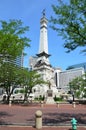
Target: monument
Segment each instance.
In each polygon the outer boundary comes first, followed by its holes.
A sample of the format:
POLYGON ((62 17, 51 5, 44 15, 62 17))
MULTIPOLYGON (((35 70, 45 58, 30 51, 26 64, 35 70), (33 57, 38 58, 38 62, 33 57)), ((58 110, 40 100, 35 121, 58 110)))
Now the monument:
POLYGON ((53 91, 51 88, 51 83, 49 81, 49 89, 47 91, 46 100, 46 104, 55 104, 54 98, 53 91))
MULTIPOLYGON (((58 89, 57 91, 54 77, 55 76, 54 72, 54 68, 51 65, 49 61, 49 57, 51 56, 48 52, 48 42, 47 25, 48 21, 45 15, 45 10, 43 10, 42 14, 42 18, 40 20, 40 36, 39 49, 38 54, 35 55, 37 56, 30 58, 30 66, 32 69, 33 70, 37 71, 40 75, 41 73, 41 78, 45 81, 50 82, 51 80, 51 90, 55 88, 55 92, 54 90, 53 95, 54 96, 58 93, 58 89)), ((46 97, 48 91, 47 90, 51 91, 49 90, 49 86, 46 84, 40 84, 42 85, 37 85, 33 87, 33 91, 36 97, 37 96, 44 96, 46 97)))
POLYGON ((48 52, 48 32, 47 28, 48 20, 46 17, 45 10, 43 10, 42 14, 42 18, 40 20, 40 36, 39 49, 38 54, 35 55, 37 56, 32 56, 31 55, 29 64, 32 71, 33 70, 34 70, 41 75, 41 79, 44 81, 46 81, 51 83, 50 88, 49 87, 47 84, 35 85, 32 89, 32 91, 35 96, 35 97, 39 97, 42 96, 46 98, 46 103, 50 104, 55 102, 54 101, 53 99, 56 95, 56 97, 60 97, 60 95, 62 95, 68 92, 69 88, 68 84, 73 78, 77 76, 77 77, 83 75, 85 71, 84 72, 84 68, 80 68, 72 69, 64 71, 61 70, 61 68, 57 67, 56 68, 51 66, 50 62, 49 61, 49 57, 51 56, 48 52))

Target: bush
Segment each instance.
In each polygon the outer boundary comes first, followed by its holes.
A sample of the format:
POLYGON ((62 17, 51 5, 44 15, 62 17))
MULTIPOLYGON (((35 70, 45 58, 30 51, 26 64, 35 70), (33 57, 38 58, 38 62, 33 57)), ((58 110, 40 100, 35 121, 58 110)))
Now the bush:
POLYGON ((55 95, 54 100, 55 101, 62 101, 63 100, 62 97, 56 97, 55 95))
POLYGON ((43 98, 40 94, 40 96, 35 98, 36 101, 44 101, 45 97, 43 95, 43 98))

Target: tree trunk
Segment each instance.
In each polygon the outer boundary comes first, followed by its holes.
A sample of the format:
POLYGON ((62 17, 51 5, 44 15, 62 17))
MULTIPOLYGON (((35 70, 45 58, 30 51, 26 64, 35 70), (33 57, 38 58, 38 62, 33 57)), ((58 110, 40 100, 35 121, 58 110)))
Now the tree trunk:
POLYGON ((10 98, 10 94, 9 96, 8 94, 6 103, 9 104, 10 98))

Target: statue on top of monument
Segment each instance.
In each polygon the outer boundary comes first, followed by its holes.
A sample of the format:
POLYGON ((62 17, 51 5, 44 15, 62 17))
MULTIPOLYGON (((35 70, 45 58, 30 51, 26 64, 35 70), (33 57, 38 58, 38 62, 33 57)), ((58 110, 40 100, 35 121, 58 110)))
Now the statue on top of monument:
POLYGON ((49 80, 49 89, 51 89, 51 82, 49 80))
POLYGON ((45 10, 44 8, 42 12, 43 16, 44 18, 45 16, 45 10))

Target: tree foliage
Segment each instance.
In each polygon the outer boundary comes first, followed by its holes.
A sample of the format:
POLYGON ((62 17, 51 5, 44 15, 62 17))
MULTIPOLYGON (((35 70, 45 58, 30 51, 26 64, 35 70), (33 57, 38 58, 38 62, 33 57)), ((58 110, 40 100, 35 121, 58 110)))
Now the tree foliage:
POLYGON ((36 85, 41 84, 46 84, 45 80, 44 82, 43 79, 40 77, 42 76, 35 71, 30 71, 28 77, 29 75, 28 80, 29 78, 28 83, 28 85, 30 93, 32 92, 32 88, 36 85))
POLYGON ((69 82, 70 91, 75 93, 75 95, 78 99, 79 98, 85 97, 86 99, 86 74, 83 75, 79 77, 76 77, 76 78, 69 82))
POLYGON ((5 59, 10 59, 12 60, 21 55, 23 50, 25 49, 23 48, 30 46, 29 44, 30 40, 30 39, 25 36, 26 31, 30 30, 29 29, 29 27, 27 26, 23 27, 23 24, 21 20, 9 20, 9 22, 4 21, 0 21, 0 28, 1 26, 0 31, 0 58, 5 59))
POLYGON ((14 89, 18 87, 19 86, 24 88, 25 92, 25 98, 27 101, 28 94, 32 92, 32 88, 36 85, 38 84, 42 84, 45 83, 41 78, 40 74, 39 74, 35 71, 28 71, 28 69, 22 68, 15 65, 9 62, 7 63, 6 61, 0 68, 0 87, 3 87, 6 92, 7 96, 7 102, 8 104, 10 99, 12 92, 13 94, 14 89))
POLYGON ((3 64, 2 65, 0 68, 0 87, 1 87, 6 91, 7 97, 7 103, 9 103, 9 101, 10 97, 13 92, 13 91, 17 86, 19 83, 18 75, 17 75, 19 70, 18 67, 13 64, 9 62, 8 63, 6 62, 3 64))
POLYGON ((29 41, 30 43, 30 39, 25 36, 27 31, 29 31, 29 27, 27 26, 23 26, 23 22, 20 20, 9 20, 8 22, 1 20, 0 23, 0 86, 4 88, 5 89, 8 96, 7 100, 8 100, 9 103, 9 99, 13 91, 16 86, 23 82, 24 85, 24 81, 21 81, 21 76, 19 75, 21 71, 21 74, 22 76, 23 72, 22 68, 20 68, 16 65, 14 61, 15 61, 15 59, 21 56, 23 51, 25 47, 29 47, 30 46, 29 41))
POLYGON ((80 52, 86 53, 86 0, 70 0, 66 3, 65 3, 61 1, 60 1, 58 5, 52 5, 53 10, 55 14, 55 16, 51 16, 51 20, 49 21, 54 25, 50 26, 59 33, 58 34, 64 38, 65 39, 64 48, 68 49, 67 50, 67 52, 69 52, 77 48, 78 47, 83 47, 82 51, 80 52))

